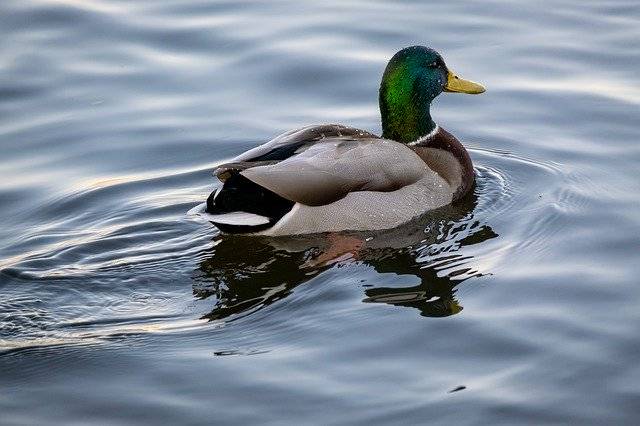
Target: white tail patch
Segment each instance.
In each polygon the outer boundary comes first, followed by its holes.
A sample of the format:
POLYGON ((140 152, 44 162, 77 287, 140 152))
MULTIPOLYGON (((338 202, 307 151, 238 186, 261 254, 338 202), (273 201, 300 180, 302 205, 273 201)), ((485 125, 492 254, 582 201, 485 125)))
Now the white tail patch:
POLYGON ((260 215, 240 211, 236 212, 233 212, 221 214, 200 213, 202 217, 215 223, 231 225, 257 226, 267 224, 269 223, 269 218, 260 215))

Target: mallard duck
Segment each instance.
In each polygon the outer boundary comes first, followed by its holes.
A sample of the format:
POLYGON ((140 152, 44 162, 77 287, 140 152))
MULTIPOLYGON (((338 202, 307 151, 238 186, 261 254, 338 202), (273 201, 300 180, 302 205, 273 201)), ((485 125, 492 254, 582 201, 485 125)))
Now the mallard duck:
POLYGON ((474 171, 470 157, 461 142, 434 122, 430 113, 431 102, 442 92, 478 94, 485 91, 482 85, 457 77, 446 65, 440 54, 433 49, 421 46, 412 46, 401 50, 392 57, 385 69, 379 91, 379 102, 382 124, 382 137, 366 131, 337 124, 312 125, 287 132, 262 145, 252 149, 217 167, 213 173, 222 183, 206 200, 205 217, 224 233, 240 233, 276 236, 345 231, 368 231, 394 228, 425 212, 459 200, 470 191, 474 183, 474 171))

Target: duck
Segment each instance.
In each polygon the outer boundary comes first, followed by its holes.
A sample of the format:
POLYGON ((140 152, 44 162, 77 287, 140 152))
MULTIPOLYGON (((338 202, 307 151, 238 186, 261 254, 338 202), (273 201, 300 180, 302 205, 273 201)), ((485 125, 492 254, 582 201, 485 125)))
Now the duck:
POLYGON ((383 135, 339 124, 312 125, 289 131, 216 167, 212 174, 220 181, 204 202, 202 214, 224 234, 241 234, 271 236, 287 236, 348 231, 372 231, 395 228, 427 212, 458 201, 474 188, 474 170, 470 155, 457 138, 434 122, 430 110, 432 101, 443 92, 479 94, 486 90, 481 84, 459 77, 447 67, 441 55, 433 49, 425 46, 411 46, 398 51, 389 61, 384 71, 379 90, 379 105, 383 135))

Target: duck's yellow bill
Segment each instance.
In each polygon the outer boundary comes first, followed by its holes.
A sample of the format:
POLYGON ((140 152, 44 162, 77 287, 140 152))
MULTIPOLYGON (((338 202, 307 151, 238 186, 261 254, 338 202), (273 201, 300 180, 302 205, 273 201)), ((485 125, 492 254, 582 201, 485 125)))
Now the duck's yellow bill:
POLYGON ((479 94, 485 92, 485 88, 481 85, 472 81, 466 80, 460 78, 451 71, 448 71, 447 82, 444 89, 447 92, 452 92, 472 94, 479 94))

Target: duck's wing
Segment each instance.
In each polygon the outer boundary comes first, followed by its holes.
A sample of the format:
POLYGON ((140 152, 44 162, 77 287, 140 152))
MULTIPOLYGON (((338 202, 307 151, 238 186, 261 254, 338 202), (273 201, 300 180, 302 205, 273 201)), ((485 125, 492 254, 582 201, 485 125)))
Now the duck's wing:
POLYGON ((352 191, 374 191, 387 192, 396 190, 416 182, 430 171, 424 162, 415 152, 405 145, 389 140, 378 138, 325 137, 307 148, 303 151, 274 164, 261 165, 243 170, 240 174, 256 184, 288 200, 311 206, 326 205, 342 198, 352 191))
POLYGON ((219 165, 212 173, 224 182, 234 171, 241 171, 253 167, 274 164, 301 153, 325 138, 339 137, 346 137, 354 139, 367 139, 378 138, 378 136, 362 130, 337 124, 326 124, 322 125, 313 125, 286 132, 266 143, 243 153, 234 158, 230 162, 219 165))

